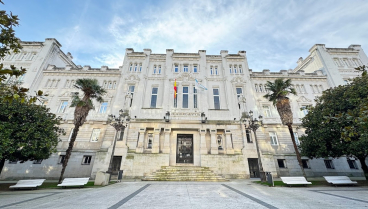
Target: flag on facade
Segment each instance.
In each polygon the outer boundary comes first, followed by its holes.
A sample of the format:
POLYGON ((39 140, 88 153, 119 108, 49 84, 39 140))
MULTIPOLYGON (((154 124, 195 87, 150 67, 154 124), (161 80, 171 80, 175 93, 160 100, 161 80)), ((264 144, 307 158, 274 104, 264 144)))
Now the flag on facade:
POLYGON ((176 80, 175 78, 174 87, 174 98, 176 98, 177 92, 177 87, 176 80))
POLYGON ((195 81, 195 88, 198 89, 199 88, 203 90, 207 90, 207 88, 198 82, 196 78, 195 81))

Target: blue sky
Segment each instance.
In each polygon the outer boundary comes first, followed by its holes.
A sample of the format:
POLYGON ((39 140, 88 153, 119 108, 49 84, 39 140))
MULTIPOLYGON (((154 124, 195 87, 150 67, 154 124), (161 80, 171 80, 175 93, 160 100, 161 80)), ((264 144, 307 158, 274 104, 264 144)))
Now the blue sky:
POLYGON ((0 5, 1 10, 11 11, 20 17, 20 26, 15 29, 17 37, 25 41, 42 41, 46 38, 55 38, 61 43, 63 52, 71 52, 74 57, 74 62, 79 65, 119 67, 123 62, 125 48, 132 48, 136 51, 141 51, 145 48, 151 48, 153 53, 165 53, 167 49, 172 49, 176 52, 197 52, 201 49, 207 50, 207 54, 219 54, 221 50, 227 50, 231 53, 236 53, 241 50, 247 51, 248 65, 254 71, 260 71, 267 68, 273 71, 294 68, 299 57, 305 57, 309 54, 308 50, 316 43, 326 44, 326 47, 347 47, 351 44, 360 44, 368 54, 368 1, 362 0, 326 0, 320 1, 300 0, 296 1, 276 0, 235 0, 231 1, 217 0, 185 0, 181 1, 167 0, 156 1, 152 0, 106 0, 4 0, 5 5, 0 5))

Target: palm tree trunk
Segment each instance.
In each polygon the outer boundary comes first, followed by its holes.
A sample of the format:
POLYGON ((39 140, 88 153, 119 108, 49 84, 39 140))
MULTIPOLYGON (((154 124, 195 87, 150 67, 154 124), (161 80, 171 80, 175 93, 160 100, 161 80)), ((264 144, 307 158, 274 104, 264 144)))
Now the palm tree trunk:
POLYGON ((295 140, 294 134, 292 129, 292 125, 290 123, 288 126, 287 124, 290 133, 293 144, 297 158, 299 165, 302 171, 304 177, 306 178, 306 176, 303 166, 301 157, 297 146, 295 140))
POLYGON ((5 163, 5 158, 2 158, 0 161, 0 176, 5 163))
POLYGON ((69 157, 70 159, 71 154, 74 144, 75 141, 79 130, 80 125, 78 124, 76 124, 73 130, 73 132, 69 143, 68 150, 67 148, 66 153, 62 167, 61 176, 60 174, 59 183, 58 181, 59 185, 62 181, 64 173, 68 163, 69 157))
POLYGON ((362 169, 364 173, 364 175, 367 181, 368 179, 368 167, 365 161, 366 157, 365 155, 364 157, 360 157, 358 158, 361 164, 362 169))

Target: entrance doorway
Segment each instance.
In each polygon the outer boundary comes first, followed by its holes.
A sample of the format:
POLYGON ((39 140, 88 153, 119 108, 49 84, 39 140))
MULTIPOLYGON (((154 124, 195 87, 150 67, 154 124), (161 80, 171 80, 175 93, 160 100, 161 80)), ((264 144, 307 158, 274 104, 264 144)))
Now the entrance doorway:
POLYGON ((122 159, 122 156, 113 156, 112 167, 112 173, 113 175, 117 175, 119 170, 120 170, 121 163, 122 159))
POLYGON ((258 158, 248 158, 249 169, 250 173, 250 178, 259 178, 259 171, 258 162, 258 158))
POLYGON ((176 163, 187 163, 192 164, 193 162, 193 135, 191 134, 178 134, 177 137, 177 142, 176 159, 176 163))

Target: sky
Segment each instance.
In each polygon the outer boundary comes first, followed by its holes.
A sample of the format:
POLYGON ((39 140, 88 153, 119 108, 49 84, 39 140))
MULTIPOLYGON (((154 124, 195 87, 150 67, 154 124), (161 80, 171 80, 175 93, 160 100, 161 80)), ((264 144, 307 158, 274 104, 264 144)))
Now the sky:
POLYGON ((367 54, 368 50, 368 0, 261 0, 177 0, 28 0, 2 0, 6 5, 0 5, 0 10, 5 10, 19 16, 20 24, 15 30, 17 37, 24 41, 43 41, 47 38, 55 38, 61 43, 63 52, 71 52, 77 65, 89 65, 96 68, 106 65, 112 68, 122 65, 126 48, 132 48, 136 51, 142 51, 147 48, 152 50, 152 53, 166 53, 166 49, 174 49, 174 52, 189 53, 195 53, 199 50, 206 50, 208 55, 219 55, 221 50, 228 50, 230 54, 235 54, 242 50, 246 50, 249 68, 259 72, 266 68, 275 71, 294 69, 298 58, 308 56, 310 48, 315 44, 324 44, 330 48, 346 48, 351 44, 360 44, 367 54))

